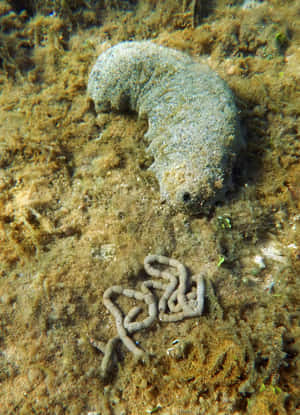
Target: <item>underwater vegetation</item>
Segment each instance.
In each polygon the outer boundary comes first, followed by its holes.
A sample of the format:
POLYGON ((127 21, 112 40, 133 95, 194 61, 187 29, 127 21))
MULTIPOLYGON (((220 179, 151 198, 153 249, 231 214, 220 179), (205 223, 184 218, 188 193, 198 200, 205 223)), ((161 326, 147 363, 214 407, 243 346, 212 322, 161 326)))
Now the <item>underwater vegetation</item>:
MULTIPOLYGON (((12 2, 0 1, 0 375, 0 412, 8 414, 132 414, 155 413, 175 415, 181 412, 196 414, 295 414, 299 408, 299 277, 300 269, 299 60, 300 16, 298 2, 273 0, 260 2, 255 7, 243 9, 243 1, 218 0, 209 4, 203 1, 149 1, 12 2), (246 150, 238 158, 233 171, 233 189, 223 202, 217 204, 208 216, 192 215, 177 211, 160 200, 158 181, 149 168, 154 159, 146 152, 147 121, 130 112, 97 114, 87 95, 88 76, 98 56, 113 45, 128 40, 148 40, 202 59, 227 82, 235 96, 247 144, 246 150), (185 264, 190 276, 206 266, 204 309, 200 317, 169 323, 157 320, 146 330, 135 333, 134 338, 149 355, 148 362, 137 362, 132 354, 117 348, 114 368, 104 380, 101 376, 102 354, 89 341, 105 342, 116 335, 115 323, 103 302, 103 294, 111 285, 137 290, 147 278, 142 261, 150 253, 176 259, 185 264)), ((113 299, 125 314, 138 305, 136 299, 122 296, 113 299)), ((143 310, 136 321, 143 321, 146 315, 143 310)))

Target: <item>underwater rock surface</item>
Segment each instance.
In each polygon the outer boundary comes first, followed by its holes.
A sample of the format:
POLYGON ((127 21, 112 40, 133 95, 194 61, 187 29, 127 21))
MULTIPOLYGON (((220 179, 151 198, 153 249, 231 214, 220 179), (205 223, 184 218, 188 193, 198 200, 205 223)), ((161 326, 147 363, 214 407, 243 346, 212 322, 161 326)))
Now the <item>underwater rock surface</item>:
POLYGON ((231 173, 234 160, 243 142, 240 131, 240 127, 233 95, 226 83, 212 70, 206 65, 179 51, 156 45, 149 41, 134 41, 120 43, 110 48, 99 56, 91 72, 88 83, 88 93, 94 102, 97 112, 106 112, 112 110, 124 111, 131 110, 138 112, 139 117, 148 118, 149 128, 145 136, 149 143, 148 150, 155 159, 150 168, 155 174, 159 182, 161 197, 177 209, 195 213, 208 211, 217 200, 222 200, 231 183, 231 173))

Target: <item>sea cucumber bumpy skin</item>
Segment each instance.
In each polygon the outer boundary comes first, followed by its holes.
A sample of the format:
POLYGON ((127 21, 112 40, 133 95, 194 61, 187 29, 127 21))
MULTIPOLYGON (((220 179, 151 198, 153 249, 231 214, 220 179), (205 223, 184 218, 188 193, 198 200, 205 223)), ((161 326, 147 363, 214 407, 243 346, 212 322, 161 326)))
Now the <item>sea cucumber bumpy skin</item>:
POLYGON ((88 83, 88 93, 94 102, 96 110, 103 113, 112 110, 122 111, 131 110, 148 119, 149 128, 145 136, 149 144, 147 149, 155 160, 150 168, 156 174, 160 187, 161 197, 177 209, 196 213, 208 211, 217 200, 222 200, 226 191, 231 184, 231 176, 233 163, 239 150, 243 144, 238 117, 233 95, 226 83, 211 69, 207 65, 198 62, 188 55, 170 48, 159 46, 149 41, 134 41, 120 43, 110 48, 99 56, 91 72, 88 83))

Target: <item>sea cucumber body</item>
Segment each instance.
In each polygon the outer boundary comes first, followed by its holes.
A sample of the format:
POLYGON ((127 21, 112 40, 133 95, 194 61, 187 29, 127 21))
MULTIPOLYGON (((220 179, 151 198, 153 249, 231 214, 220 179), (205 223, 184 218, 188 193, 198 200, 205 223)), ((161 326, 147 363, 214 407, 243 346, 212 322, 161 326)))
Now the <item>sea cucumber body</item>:
POLYGON ((218 200, 222 199, 231 182, 232 166, 237 153, 243 144, 237 112, 232 93, 224 81, 206 65, 198 62, 188 55, 172 49, 156 45, 148 40, 139 42, 122 42, 102 53, 91 71, 88 84, 88 94, 94 100, 96 111, 103 112, 114 110, 122 111, 131 110, 138 112, 139 116, 148 118, 149 127, 145 136, 149 142, 148 150, 154 159, 151 169, 158 179, 162 198, 178 209, 195 212, 206 211, 218 200))

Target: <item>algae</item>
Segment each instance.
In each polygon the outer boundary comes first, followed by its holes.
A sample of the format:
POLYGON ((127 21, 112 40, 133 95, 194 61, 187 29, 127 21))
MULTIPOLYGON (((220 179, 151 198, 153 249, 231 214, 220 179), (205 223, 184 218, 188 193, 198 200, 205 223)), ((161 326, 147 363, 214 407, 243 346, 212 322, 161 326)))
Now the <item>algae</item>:
MULTIPOLYGON (((299 113, 299 4, 295 1, 264 0, 255 8, 243 9, 241 1, 215 0, 210 8, 203 2, 166 1, 120 2, 56 2, 26 2, 0 2, 0 314, 0 414, 85 414, 94 411, 106 414, 140 414, 159 406, 161 414, 295 414, 299 408, 299 274, 300 270, 299 113), (176 212, 160 202, 157 180, 147 169, 151 162, 145 152, 144 132, 148 129, 145 121, 136 119, 136 115, 111 113, 98 117, 86 96, 88 74, 101 51, 123 40, 151 38, 157 42, 203 58, 227 81, 237 97, 247 140, 247 150, 238 162, 234 174, 235 187, 225 202, 207 217, 191 217, 176 212), (105 341, 114 334, 114 322, 103 306, 102 294, 112 283, 133 287, 145 278, 142 267, 144 257, 151 252, 174 257, 186 264, 194 274, 206 262, 209 273, 204 317, 174 324, 158 324, 142 334, 141 343, 151 355, 149 364, 136 363, 130 354, 120 350, 119 363, 105 384, 100 377, 101 354, 90 345, 89 336, 105 341), (178 349, 168 355, 167 351, 177 338, 178 349), (285 36, 278 44, 278 32, 285 36), (226 260, 217 267, 220 257, 226 260)), ((125 300, 124 307, 133 306, 125 300)))

